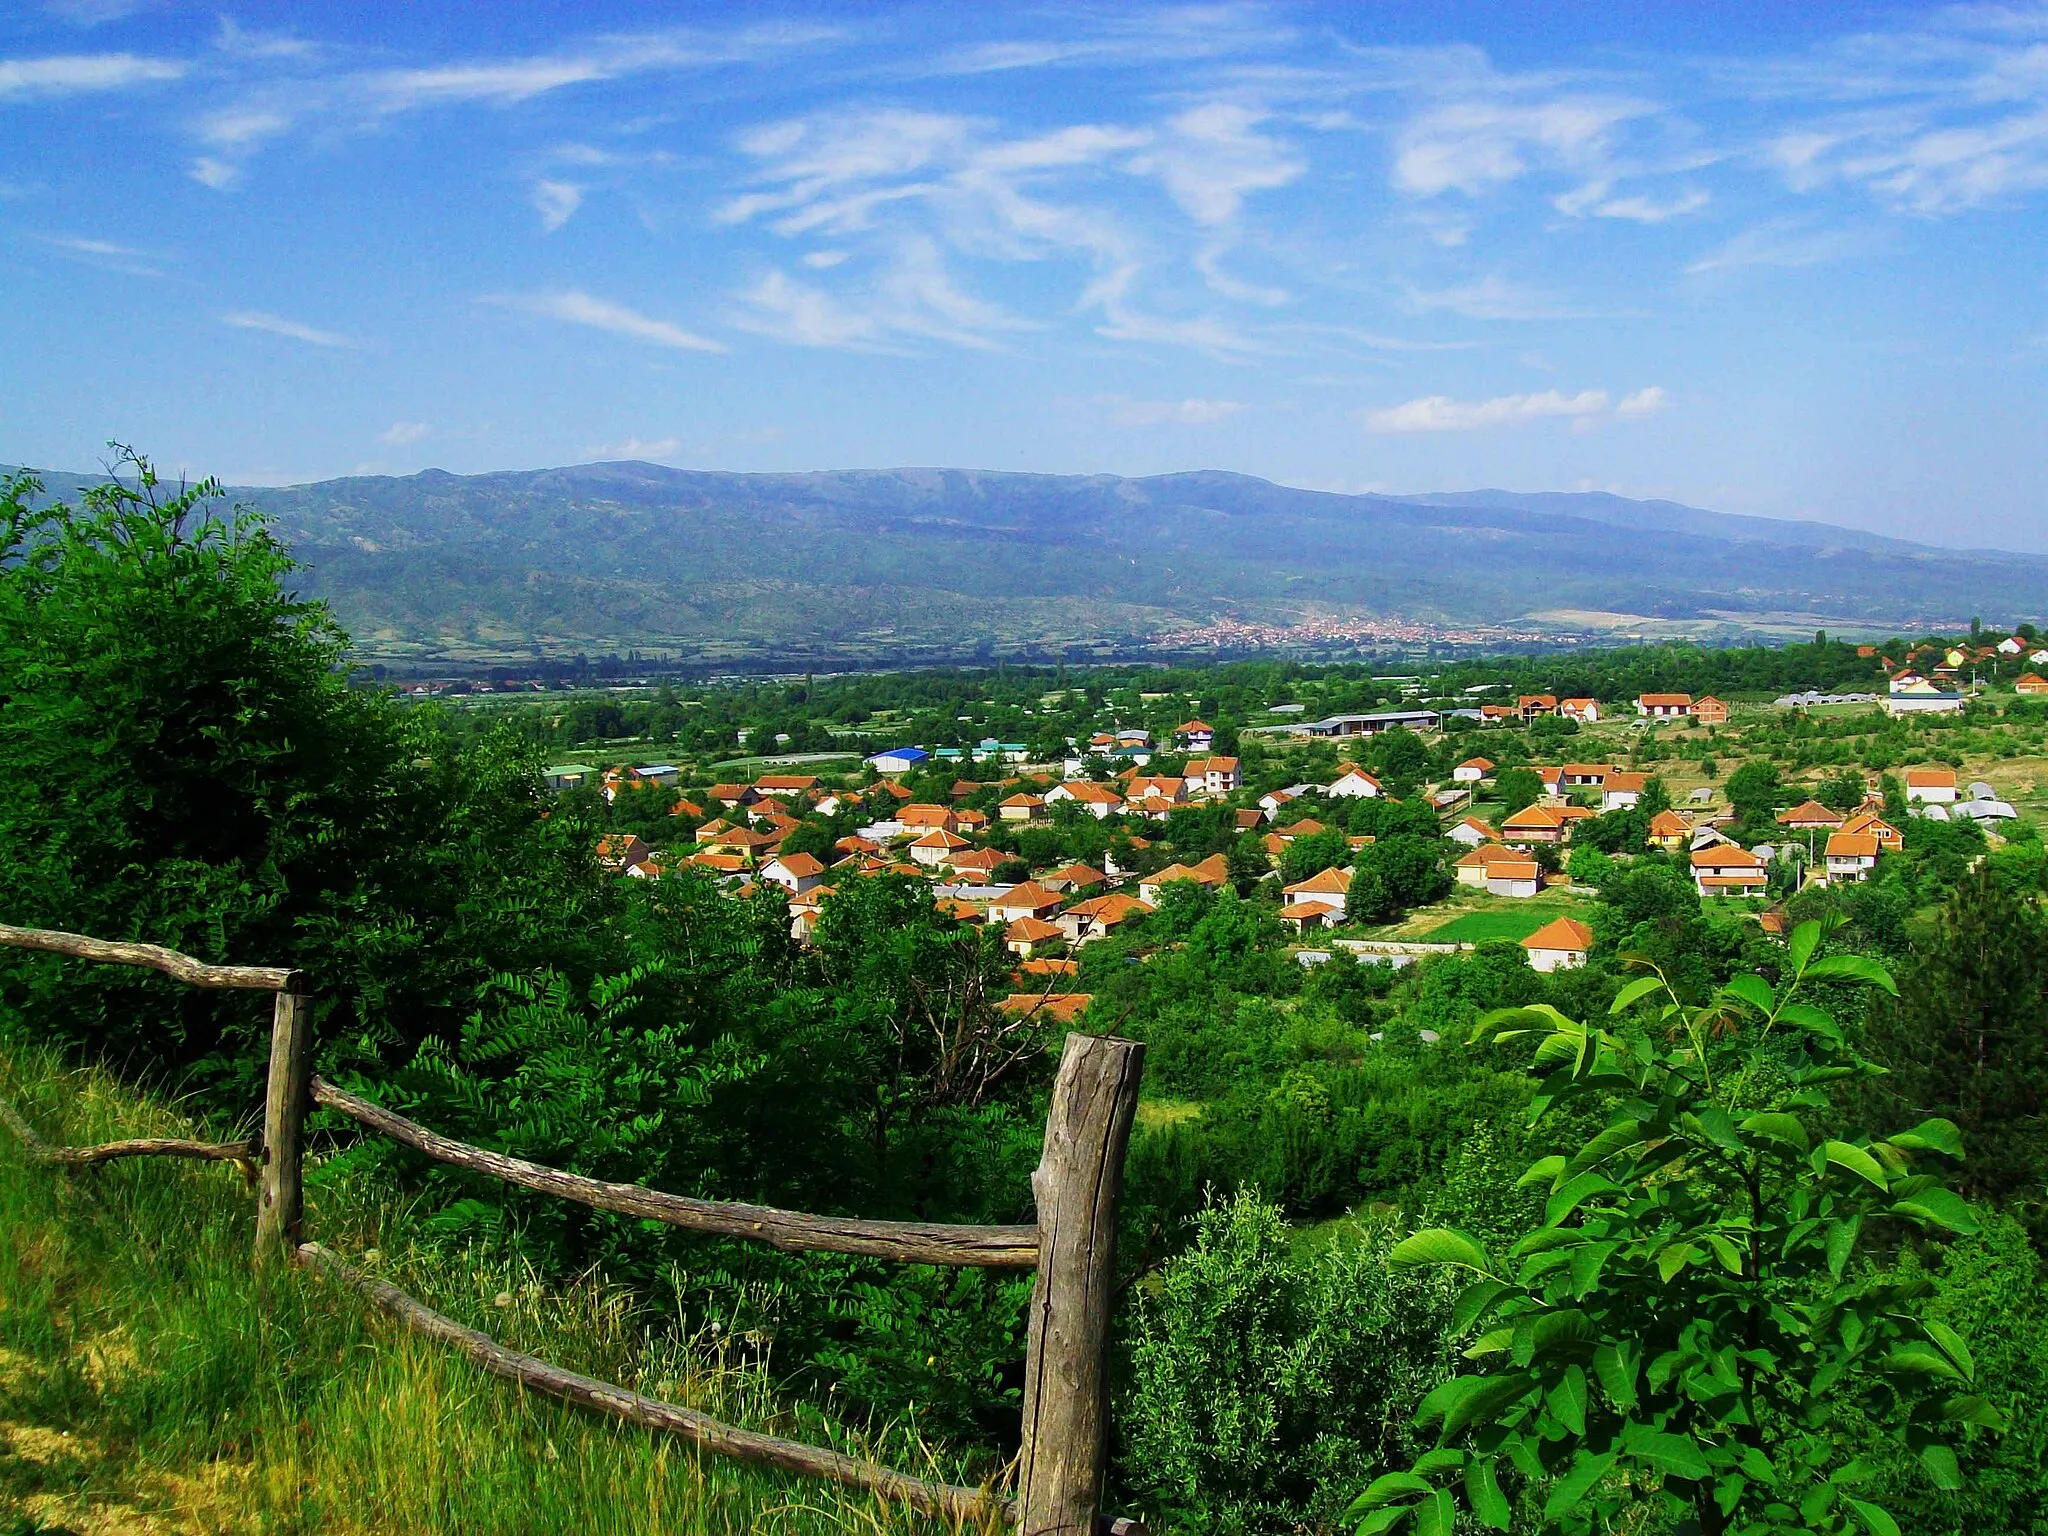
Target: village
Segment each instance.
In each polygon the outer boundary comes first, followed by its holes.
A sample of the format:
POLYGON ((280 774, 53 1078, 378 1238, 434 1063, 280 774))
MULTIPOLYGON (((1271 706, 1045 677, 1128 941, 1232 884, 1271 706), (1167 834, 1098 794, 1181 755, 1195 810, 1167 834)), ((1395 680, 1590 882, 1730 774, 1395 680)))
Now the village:
POLYGON ((551 789, 596 791, 609 806, 660 803, 673 834, 612 831, 596 847, 601 866, 626 879, 695 874, 737 899, 784 899, 793 938, 805 942, 834 891, 850 879, 893 877, 924 883, 944 916, 997 931, 1016 962, 1016 992, 1003 1006, 1072 1019, 1090 999, 1068 988, 1084 947, 1158 911, 1177 885, 1263 903, 1309 966, 1342 952, 1395 964, 1496 939, 1517 943, 1538 972, 1582 966, 1595 940, 1579 909, 1607 860, 1664 859, 1682 866, 1699 897, 1743 908, 1768 932, 1782 931, 1784 899, 1803 890, 1861 884, 1904 847, 1911 822, 1971 822, 1991 840, 2032 828, 2000 787, 1939 760, 1902 764, 1897 774, 1812 772, 1773 785, 1764 810, 1701 774, 1740 768, 1734 730, 1746 718, 1858 715, 1914 722, 1996 707, 1992 689, 2018 704, 2048 695, 2048 649, 2014 635, 1980 644, 1914 646, 1897 660, 1860 647, 1890 678, 1885 693, 1800 693, 1734 704, 1716 696, 1654 691, 1619 700, 1540 693, 1308 718, 1298 705, 1271 706, 1264 723, 1222 727, 1192 716, 1167 728, 1107 722, 1043 761, 1025 743, 987 738, 970 747, 895 746, 864 754, 856 771, 771 772, 686 788, 684 769, 662 762, 550 768, 551 789), (1363 908, 1357 892, 1382 836, 1406 849, 1402 875, 1375 878, 1380 899, 1363 908))

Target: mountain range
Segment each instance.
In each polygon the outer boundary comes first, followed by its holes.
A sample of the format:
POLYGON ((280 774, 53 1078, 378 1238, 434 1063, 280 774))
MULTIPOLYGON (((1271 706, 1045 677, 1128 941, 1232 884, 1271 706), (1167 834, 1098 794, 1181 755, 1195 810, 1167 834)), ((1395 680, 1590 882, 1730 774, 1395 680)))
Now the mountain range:
MULTIPOLYGON (((618 461, 536 471, 343 478, 290 487, 234 488, 231 499, 265 513, 367 656, 429 664, 636 650, 711 664, 769 658, 908 659, 1143 646, 1169 634, 1192 646, 1219 633, 1369 616, 1514 634, 1755 634, 1833 629, 1885 633, 2048 616, 2048 556, 1935 548, 1814 522, 1779 521, 1596 493, 1353 495, 1290 488, 1242 474, 1206 471, 1136 478, 925 469, 741 475, 618 461)), ((44 473, 50 495, 70 495, 91 476, 44 473)))

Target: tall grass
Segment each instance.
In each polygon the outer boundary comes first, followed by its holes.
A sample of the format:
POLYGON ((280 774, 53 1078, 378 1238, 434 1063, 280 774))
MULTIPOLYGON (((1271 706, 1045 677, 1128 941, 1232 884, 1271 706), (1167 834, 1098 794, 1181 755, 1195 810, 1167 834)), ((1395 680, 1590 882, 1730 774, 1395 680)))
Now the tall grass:
MULTIPOLYGON (((252 1275, 249 1256, 253 1202, 233 1167, 142 1160, 71 1174, 31 1165, 11 1136, 0 1130, 0 1536, 54 1530, 432 1533, 436 1536, 607 1536, 646 1532, 933 1532, 948 1528, 852 1491, 762 1472, 524 1393, 366 1311, 352 1293, 303 1274, 252 1275)), ((774 1392, 766 1343, 713 1327, 686 1336, 663 1309, 594 1275, 552 1286, 505 1253, 437 1249, 408 1241, 405 1209, 346 1182, 312 1190, 310 1222, 322 1239, 442 1311, 546 1359, 746 1425, 883 1457, 927 1477, 954 1474, 900 1433, 866 1437, 774 1392)), ((172 1107, 133 1096, 100 1072, 68 1070, 41 1049, 0 1044, 0 1090, 50 1141, 81 1144, 139 1134, 192 1134, 172 1107)))

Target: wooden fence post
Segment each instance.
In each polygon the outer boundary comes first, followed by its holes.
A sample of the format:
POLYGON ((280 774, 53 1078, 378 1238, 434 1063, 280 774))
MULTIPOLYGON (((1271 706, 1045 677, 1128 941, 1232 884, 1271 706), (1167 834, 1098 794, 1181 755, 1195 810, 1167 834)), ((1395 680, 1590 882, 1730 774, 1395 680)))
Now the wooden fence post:
POLYGON ((259 1266, 288 1259, 301 1239, 303 1207, 303 1127, 309 1105, 312 1000, 296 973, 275 996, 272 1041, 269 1062, 254 1251, 259 1266))
POLYGON ((1040 1249, 1029 1323, 1022 1429, 1018 1531, 1024 1536, 1094 1536, 1106 1465, 1107 1405, 1106 1359, 1115 1273, 1115 1242, 1125 1154, 1136 1108, 1144 1049, 1137 1041, 1069 1034, 1049 1109, 1041 1163, 1033 1176, 1040 1249))

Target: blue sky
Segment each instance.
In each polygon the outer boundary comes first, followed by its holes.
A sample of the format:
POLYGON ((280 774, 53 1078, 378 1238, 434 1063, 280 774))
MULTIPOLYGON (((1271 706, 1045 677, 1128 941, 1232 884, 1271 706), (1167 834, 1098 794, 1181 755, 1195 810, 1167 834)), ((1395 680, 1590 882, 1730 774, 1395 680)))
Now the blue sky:
POLYGON ((62 0, 0 12, 0 460, 87 469, 116 436, 174 466, 253 483, 441 467, 463 472, 622 457, 741 470, 918 464, 1132 474, 1217 466, 1328 489, 1601 488, 1742 512, 1820 518, 1941 543, 2048 550, 2048 5, 1552 4, 1093 6, 201 5, 62 0))

